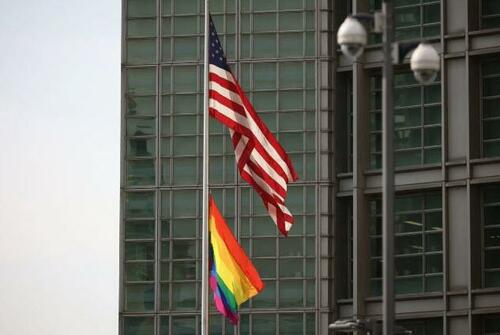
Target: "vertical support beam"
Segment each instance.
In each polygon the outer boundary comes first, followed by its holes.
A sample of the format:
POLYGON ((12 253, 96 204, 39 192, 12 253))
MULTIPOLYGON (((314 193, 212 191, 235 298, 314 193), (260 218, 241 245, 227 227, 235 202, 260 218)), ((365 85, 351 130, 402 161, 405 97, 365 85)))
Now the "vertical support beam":
POLYGON ((369 125, 368 109, 369 99, 365 99, 369 94, 369 87, 367 79, 363 69, 363 63, 355 62, 353 65, 353 209, 353 292, 353 317, 359 319, 364 319, 366 315, 365 304, 366 299, 369 293, 370 251, 370 242, 369 238, 370 228, 369 205, 364 192, 366 185, 364 172, 368 169, 369 157, 369 125))
POLYGON ((391 0, 386 0, 382 5, 382 9, 384 16, 383 49, 384 55, 382 87, 382 105, 383 113, 382 117, 383 127, 383 166, 383 265, 383 335, 394 335, 394 330, 395 309, 394 298, 394 187, 394 152, 393 147, 394 129, 393 125, 394 121, 393 116, 393 65, 391 55, 392 44, 394 39, 393 12, 393 5, 391 0))

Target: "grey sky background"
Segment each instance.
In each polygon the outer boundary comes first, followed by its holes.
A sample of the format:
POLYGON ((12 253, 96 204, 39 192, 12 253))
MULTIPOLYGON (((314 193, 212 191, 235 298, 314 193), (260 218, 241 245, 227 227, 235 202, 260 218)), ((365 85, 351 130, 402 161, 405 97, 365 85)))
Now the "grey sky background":
POLYGON ((120 28, 121 4, 119 0, 22 0, 16 1, 0 0, 0 219, 0 334, 5 335, 89 335, 117 334, 118 290, 119 160, 120 88, 120 28))

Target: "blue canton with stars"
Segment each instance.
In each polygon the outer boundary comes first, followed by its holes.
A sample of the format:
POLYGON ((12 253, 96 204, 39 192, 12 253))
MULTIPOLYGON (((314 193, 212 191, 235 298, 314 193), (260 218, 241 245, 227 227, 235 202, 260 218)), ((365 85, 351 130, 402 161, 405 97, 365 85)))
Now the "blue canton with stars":
POLYGON ((223 49, 219 39, 213 22, 210 16, 210 25, 209 29, 210 33, 209 40, 209 63, 217 66, 230 72, 230 68, 227 64, 226 59, 224 55, 223 49))

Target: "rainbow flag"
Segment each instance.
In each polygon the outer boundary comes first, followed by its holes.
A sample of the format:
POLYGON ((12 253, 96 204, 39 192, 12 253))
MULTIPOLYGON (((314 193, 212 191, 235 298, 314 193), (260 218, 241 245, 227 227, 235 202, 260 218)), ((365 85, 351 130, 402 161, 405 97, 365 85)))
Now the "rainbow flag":
POLYGON ((212 197, 210 197, 209 212, 210 252, 210 285, 214 293, 214 302, 219 312, 229 319, 232 324, 236 324, 239 320, 237 310, 239 305, 257 294, 263 289, 264 285, 258 273, 250 260, 247 256, 226 224, 215 203, 212 197))

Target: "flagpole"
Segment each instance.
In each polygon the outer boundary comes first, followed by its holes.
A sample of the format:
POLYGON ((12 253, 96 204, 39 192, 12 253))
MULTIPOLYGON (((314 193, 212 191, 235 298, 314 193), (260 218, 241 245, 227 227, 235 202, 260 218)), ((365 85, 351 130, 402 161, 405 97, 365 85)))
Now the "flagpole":
POLYGON ((203 121, 203 193, 202 200, 203 204, 202 225, 202 267, 201 312, 201 335, 209 335, 209 240, 208 223, 209 215, 208 211, 209 193, 208 183, 209 175, 209 122, 208 99, 208 73, 209 61, 208 57, 209 25, 209 0, 205 0, 205 19, 204 24, 205 28, 204 45, 204 98, 203 121))

